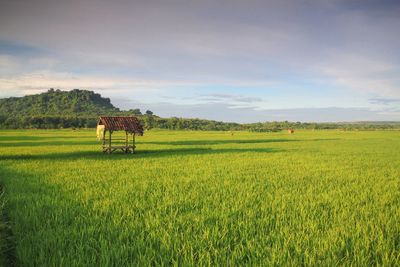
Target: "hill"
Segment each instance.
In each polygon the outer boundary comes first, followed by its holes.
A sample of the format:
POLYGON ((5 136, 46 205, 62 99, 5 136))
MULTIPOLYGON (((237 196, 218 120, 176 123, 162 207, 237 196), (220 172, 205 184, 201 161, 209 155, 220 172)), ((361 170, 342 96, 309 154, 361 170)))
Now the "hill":
POLYGON ((110 99, 102 97, 101 95, 92 91, 76 89, 69 91, 64 91, 51 89, 46 92, 38 94, 21 97, 13 97, 0 99, 0 128, 57 128, 80 127, 95 127, 99 115, 141 115, 140 110, 136 109, 127 111, 122 111, 111 103, 110 99))
POLYGON ((33 95, 29 95, 22 97, 13 97, 4 99, 0 99, 0 114, 6 114, 9 116, 31 116, 42 115, 55 116, 59 115, 66 116, 80 116, 87 115, 91 116, 95 115, 120 113, 120 110, 112 105, 110 99, 102 97, 101 95, 91 91, 75 89, 71 91, 64 91, 51 89, 44 93, 33 95))

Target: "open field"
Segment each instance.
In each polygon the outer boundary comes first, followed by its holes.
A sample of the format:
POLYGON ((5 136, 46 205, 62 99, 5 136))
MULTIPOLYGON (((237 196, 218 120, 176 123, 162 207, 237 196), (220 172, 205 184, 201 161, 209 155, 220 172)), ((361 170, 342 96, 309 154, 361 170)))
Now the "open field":
POLYGON ((285 133, 259 133, 237 132, 232 136, 227 132, 150 131, 137 139, 137 155, 118 154, 106 155, 101 153, 94 131, 48 130, 21 131, 0 131, 0 183, 3 187, 7 201, 0 224, 0 236, 13 235, 0 239, 1 256, 0 263, 15 262, 23 266, 110 266, 163 264, 196 265, 240 265, 244 264, 265 265, 349 265, 360 266, 383 265, 400 265, 400 131, 349 132, 329 131, 299 131, 292 135, 285 133), (12 231, 1 231, 3 223, 9 224, 12 231))

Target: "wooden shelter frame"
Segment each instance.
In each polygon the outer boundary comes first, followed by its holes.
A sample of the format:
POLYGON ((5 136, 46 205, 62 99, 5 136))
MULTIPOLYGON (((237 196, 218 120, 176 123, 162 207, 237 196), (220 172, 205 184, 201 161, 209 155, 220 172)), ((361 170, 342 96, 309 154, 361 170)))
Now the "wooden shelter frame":
POLYGON ((99 118, 98 125, 104 125, 104 129, 102 139, 102 152, 110 154, 116 150, 120 150, 125 153, 135 153, 136 143, 136 135, 143 135, 143 128, 136 117, 106 117, 104 116, 99 118), (114 145, 112 142, 112 136, 113 132, 122 130, 125 131, 125 139, 113 139, 116 140, 124 140, 124 145, 114 145), (132 138, 128 138, 131 134, 132 138))

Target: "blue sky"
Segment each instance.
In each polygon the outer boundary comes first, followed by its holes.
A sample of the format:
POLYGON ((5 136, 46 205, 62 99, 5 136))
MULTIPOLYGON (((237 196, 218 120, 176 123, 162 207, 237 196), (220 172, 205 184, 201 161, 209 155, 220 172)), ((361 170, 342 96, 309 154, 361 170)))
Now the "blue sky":
POLYGON ((45 91, 49 88, 69 90, 76 88, 94 90, 110 98, 115 105, 125 109, 132 108, 150 109, 161 116, 196 117, 228 121, 249 122, 273 120, 318 121, 400 120, 400 10, 400 1, 305 0, 245 1, 230 0, 176 1, 45 1, 41 0, 23 1, 0 0, 0 97, 19 96, 45 91))

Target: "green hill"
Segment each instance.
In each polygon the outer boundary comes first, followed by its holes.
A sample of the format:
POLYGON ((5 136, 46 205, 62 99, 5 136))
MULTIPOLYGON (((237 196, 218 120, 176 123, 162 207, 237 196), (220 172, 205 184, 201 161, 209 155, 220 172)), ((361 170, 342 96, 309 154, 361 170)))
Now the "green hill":
POLYGON ((111 103, 110 98, 105 98, 98 94, 92 91, 75 89, 70 91, 64 91, 51 89, 46 92, 39 94, 29 95, 22 97, 13 97, 0 99, 0 128, 57 128, 80 127, 95 127, 99 115, 141 115, 140 110, 136 109, 127 111, 122 111, 111 103))
POLYGON ((92 116, 104 114, 113 114, 118 113, 121 111, 112 105, 109 98, 105 98, 98 94, 92 91, 75 89, 71 91, 64 91, 51 89, 44 93, 34 95, 30 95, 22 97, 13 97, 4 99, 0 99, 0 114, 5 114, 9 116, 35 116, 39 115, 56 116, 92 116))

